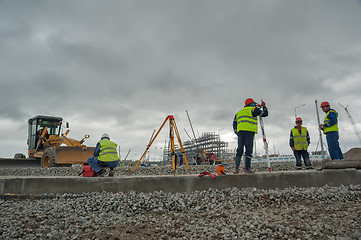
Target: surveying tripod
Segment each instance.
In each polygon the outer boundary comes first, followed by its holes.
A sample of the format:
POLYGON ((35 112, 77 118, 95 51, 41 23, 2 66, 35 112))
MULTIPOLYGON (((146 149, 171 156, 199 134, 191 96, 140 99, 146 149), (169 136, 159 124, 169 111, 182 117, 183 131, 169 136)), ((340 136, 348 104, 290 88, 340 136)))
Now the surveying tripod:
POLYGON ((174 141, 174 133, 176 134, 184 159, 185 162, 189 172, 190 174, 190 169, 185 153, 180 137, 178 129, 174 118, 173 115, 168 115, 155 135, 148 144, 146 149, 132 170, 133 171, 134 171, 145 155, 160 132, 167 121, 168 119, 169 121, 170 133, 171 153, 173 169, 173 173, 175 176, 176 162, 176 157, 174 141))

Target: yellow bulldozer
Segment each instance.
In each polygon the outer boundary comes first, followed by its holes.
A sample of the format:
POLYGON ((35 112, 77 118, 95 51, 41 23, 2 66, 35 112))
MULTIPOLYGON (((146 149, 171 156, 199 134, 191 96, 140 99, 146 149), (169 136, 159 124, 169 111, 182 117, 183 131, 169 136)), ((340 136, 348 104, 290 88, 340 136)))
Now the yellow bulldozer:
POLYGON ((94 147, 87 147, 83 144, 85 139, 89 138, 89 135, 85 135, 80 141, 67 137, 69 131, 69 122, 63 122, 62 117, 44 116, 38 115, 28 120, 28 137, 27 142, 29 159, 41 159, 41 167, 46 168, 50 167, 69 166, 73 164, 84 164, 90 156, 92 156, 94 151, 94 147), (65 128, 67 129, 65 133, 62 132, 65 128))

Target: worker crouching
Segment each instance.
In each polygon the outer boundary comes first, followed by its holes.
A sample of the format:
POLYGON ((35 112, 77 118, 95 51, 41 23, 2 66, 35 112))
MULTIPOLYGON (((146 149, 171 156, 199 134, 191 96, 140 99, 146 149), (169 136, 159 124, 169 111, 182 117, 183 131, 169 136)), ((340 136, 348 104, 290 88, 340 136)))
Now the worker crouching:
POLYGON ((308 131, 306 127, 302 127, 302 120, 299 116, 295 121, 296 125, 295 127, 291 129, 289 144, 294 153, 294 154, 296 161, 296 167, 297 171, 302 169, 302 164, 301 157, 303 158, 306 169, 312 169, 312 166, 309 158, 309 154, 307 150, 310 143, 310 137, 308 131))
POLYGON ((106 167, 110 168, 109 176, 114 176, 114 170, 116 166, 119 166, 119 159, 118 154, 116 148, 117 148, 117 144, 111 141, 109 136, 106 132, 102 136, 100 141, 98 142, 94 151, 94 156, 89 158, 87 161, 88 163, 93 169, 96 173, 98 177, 102 177, 106 174, 106 170, 103 168, 106 167))

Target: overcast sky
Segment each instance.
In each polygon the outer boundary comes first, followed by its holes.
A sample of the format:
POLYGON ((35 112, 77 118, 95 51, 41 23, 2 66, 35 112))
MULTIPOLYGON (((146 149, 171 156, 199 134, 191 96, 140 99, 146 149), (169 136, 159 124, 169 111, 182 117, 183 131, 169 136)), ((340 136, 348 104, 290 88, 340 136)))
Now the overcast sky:
MULTIPOLYGON (((90 0, 62 0, 25 1, 0 0, 0 157, 13 157, 16 152, 27 153, 27 120, 36 115, 60 116, 70 123, 69 137, 80 139, 85 133, 92 136, 85 143, 93 147, 105 131, 120 147, 122 157, 131 149, 130 159, 137 159, 145 149, 154 129, 158 129, 168 115, 174 115, 183 141, 188 140, 184 129, 191 133, 186 113, 187 109, 197 135, 206 132, 220 133, 222 139, 229 142, 230 151, 236 146, 236 138, 233 132, 232 123, 235 113, 243 107, 245 98, 252 97, 258 102, 263 98, 269 109, 269 117, 264 119, 266 135, 270 143, 270 150, 286 154, 292 154, 288 145, 289 133, 294 124, 296 106, 305 105, 296 109, 311 134, 311 152, 316 149, 318 136, 315 98, 320 102, 327 100, 339 112, 340 142, 342 151, 360 145, 344 111, 338 104, 349 105, 349 110, 361 130, 361 107, 361 2, 354 0, 267 0, 261 1, 247 0, 227 1, 213 0, 111 0, 100 1, 90 0)), ((168 129, 167 125, 151 148, 151 159, 164 146, 168 129)), ((256 134, 258 151, 262 153, 261 145, 261 134, 256 134)), ((320 118, 324 119, 324 113, 320 110, 320 118)))

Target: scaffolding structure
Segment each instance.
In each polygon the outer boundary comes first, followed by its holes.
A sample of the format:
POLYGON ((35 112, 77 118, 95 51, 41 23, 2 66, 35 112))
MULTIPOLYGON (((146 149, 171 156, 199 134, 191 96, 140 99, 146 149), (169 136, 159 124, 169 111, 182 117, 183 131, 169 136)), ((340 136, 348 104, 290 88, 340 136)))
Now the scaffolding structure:
MULTIPOLYGON (((220 135, 213 132, 206 132, 202 133, 201 137, 191 139, 183 142, 183 146, 187 159, 198 164, 199 164, 205 161, 205 154, 214 154, 218 159, 222 161, 222 160, 232 158, 233 154, 228 152, 227 147, 228 147, 228 143, 220 140, 220 135)), ((170 161, 170 149, 169 145, 164 147, 163 158, 163 162, 170 161)), ((176 154, 180 156, 181 152, 178 146, 176 146, 176 154)))

